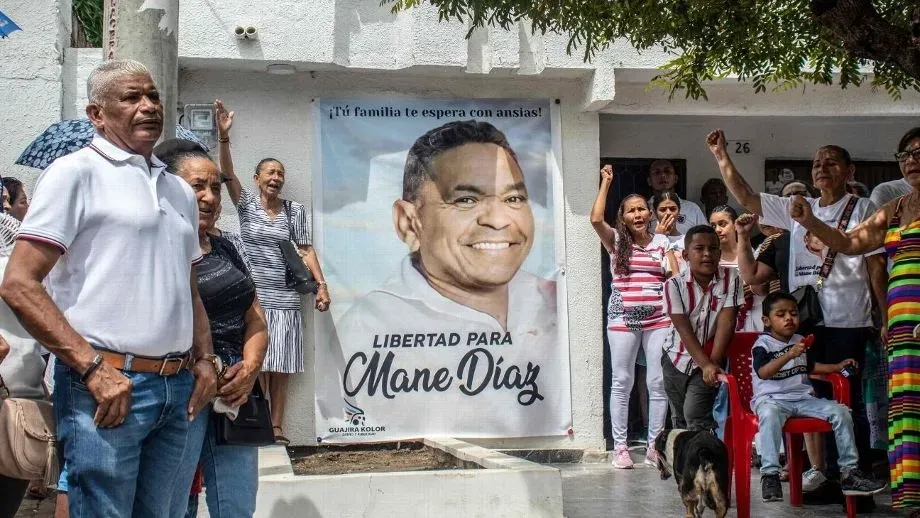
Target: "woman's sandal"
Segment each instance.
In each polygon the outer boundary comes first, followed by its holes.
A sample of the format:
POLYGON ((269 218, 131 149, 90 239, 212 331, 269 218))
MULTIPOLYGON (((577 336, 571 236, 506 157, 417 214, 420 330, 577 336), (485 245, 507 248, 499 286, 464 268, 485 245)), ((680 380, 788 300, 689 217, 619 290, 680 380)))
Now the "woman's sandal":
MULTIPOLYGON (((275 433, 274 437, 275 443, 286 446, 290 444, 290 440, 281 433, 275 433)), ((273 426, 273 431, 278 430, 279 432, 283 432, 282 426, 273 426)))

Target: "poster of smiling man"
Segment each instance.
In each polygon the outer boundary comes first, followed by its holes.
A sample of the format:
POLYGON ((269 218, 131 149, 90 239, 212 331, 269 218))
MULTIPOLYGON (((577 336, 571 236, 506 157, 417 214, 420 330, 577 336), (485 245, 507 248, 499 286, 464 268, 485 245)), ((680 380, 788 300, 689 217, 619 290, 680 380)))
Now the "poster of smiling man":
POLYGON ((317 154, 319 174, 314 175, 315 240, 334 302, 330 314, 316 316, 315 327, 316 431, 319 442, 363 442, 428 437, 490 438, 565 435, 571 428, 570 377, 560 232, 555 217, 560 180, 553 138, 553 105, 547 100, 362 100, 318 100, 314 111, 321 144, 317 154))

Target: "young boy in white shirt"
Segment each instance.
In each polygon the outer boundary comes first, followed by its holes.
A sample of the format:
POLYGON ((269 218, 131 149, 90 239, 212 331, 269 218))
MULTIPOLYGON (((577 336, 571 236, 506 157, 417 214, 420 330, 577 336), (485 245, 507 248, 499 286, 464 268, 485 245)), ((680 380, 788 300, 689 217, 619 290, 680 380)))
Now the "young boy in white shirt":
POLYGON ((787 419, 794 417, 811 417, 825 420, 831 424, 836 440, 841 471, 841 489, 845 495, 871 495, 883 490, 887 484, 862 474, 857 467, 858 456, 850 411, 846 406, 830 400, 816 398, 808 378, 808 374, 828 374, 858 367, 856 361, 848 359, 836 364, 815 363, 808 358, 807 351, 813 338, 806 339, 796 333, 799 324, 797 300, 789 293, 777 292, 767 296, 763 303, 763 318, 765 333, 759 337, 752 348, 753 394, 751 406, 759 418, 762 499, 766 502, 783 500, 780 476, 779 452, 782 445, 782 429, 787 419))

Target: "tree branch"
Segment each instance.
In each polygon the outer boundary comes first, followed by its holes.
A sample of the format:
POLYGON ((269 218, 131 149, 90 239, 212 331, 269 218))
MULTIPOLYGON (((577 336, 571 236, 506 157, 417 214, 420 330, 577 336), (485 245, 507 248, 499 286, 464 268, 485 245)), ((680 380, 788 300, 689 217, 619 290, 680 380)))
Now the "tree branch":
POLYGON ((888 62, 897 66, 910 76, 920 79, 920 7, 913 14, 909 29, 893 24, 879 13, 872 4, 871 0, 811 0, 811 9, 813 18, 836 38, 845 50, 860 58, 882 62, 888 62))

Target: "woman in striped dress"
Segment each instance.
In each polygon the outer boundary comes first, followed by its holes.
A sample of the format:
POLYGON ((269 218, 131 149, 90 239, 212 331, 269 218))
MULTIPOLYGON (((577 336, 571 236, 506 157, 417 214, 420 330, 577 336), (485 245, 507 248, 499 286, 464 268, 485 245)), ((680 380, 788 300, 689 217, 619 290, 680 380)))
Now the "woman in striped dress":
POLYGON ((299 203, 282 199, 280 195, 285 181, 285 168, 281 162, 272 158, 262 159, 257 166, 253 177, 258 191, 245 190, 234 172, 230 150, 229 132, 232 126, 233 113, 226 110, 219 99, 215 103, 218 121, 220 165, 232 200, 238 209, 241 235, 260 302, 264 310, 269 333, 269 345, 262 369, 265 374, 262 386, 267 386, 271 407, 273 425, 277 442, 286 444, 290 441, 283 435, 283 426, 289 374, 304 372, 301 300, 300 294, 285 285, 286 266, 279 247, 280 242, 292 240, 297 246, 305 264, 319 285, 314 307, 320 311, 328 311, 330 302, 329 294, 315 249, 311 245, 311 219, 307 208, 299 203))
POLYGON ((649 397, 648 444, 645 463, 655 465, 657 457, 653 446, 655 438, 664 427, 669 402, 664 388, 661 361, 664 341, 668 334, 670 321, 662 308, 663 281, 678 268, 667 236, 651 234, 648 229, 651 213, 644 197, 634 194, 626 197, 620 204, 615 227, 607 223, 604 218, 609 188, 613 181, 613 168, 608 165, 601 170, 602 182, 591 213, 591 222, 603 245, 610 255, 612 282, 608 311, 607 332, 612 374, 609 406, 614 448, 613 464, 615 468, 626 469, 634 467, 627 446, 628 403, 634 380, 635 365, 640 348, 644 350, 648 370, 646 380, 649 397))
POLYGON ((888 425, 889 453, 893 507, 913 510, 912 516, 920 516, 920 127, 909 130, 902 138, 895 155, 905 180, 912 186, 912 192, 885 204, 874 214, 847 234, 821 223, 812 215, 809 205, 800 198, 796 198, 791 207, 791 216, 815 234, 831 248, 850 255, 861 255, 884 245, 893 265, 890 273, 887 298, 888 326, 887 334, 889 413, 888 425))

